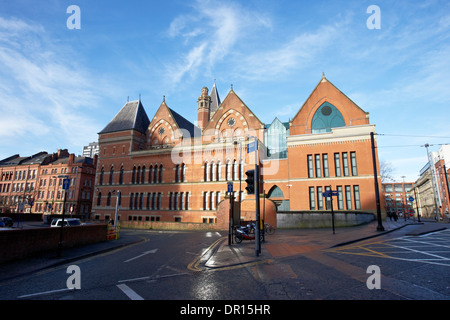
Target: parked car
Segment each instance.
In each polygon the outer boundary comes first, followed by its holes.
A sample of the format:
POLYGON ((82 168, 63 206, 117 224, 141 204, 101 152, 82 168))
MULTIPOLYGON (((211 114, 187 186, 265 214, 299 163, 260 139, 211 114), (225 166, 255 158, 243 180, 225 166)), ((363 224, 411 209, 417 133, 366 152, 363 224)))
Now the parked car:
POLYGON ((9 217, 0 217, 0 226, 7 227, 12 227, 14 223, 12 219, 9 217))
MULTIPOLYGON (((81 223, 80 219, 76 218, 65 218, 64 221, 64 226, 77 226, 81 225, 81 223)), ((60 227, 62 224, 62 218, 54 218, 52 221, 50 226, 53 227, 60 227)))

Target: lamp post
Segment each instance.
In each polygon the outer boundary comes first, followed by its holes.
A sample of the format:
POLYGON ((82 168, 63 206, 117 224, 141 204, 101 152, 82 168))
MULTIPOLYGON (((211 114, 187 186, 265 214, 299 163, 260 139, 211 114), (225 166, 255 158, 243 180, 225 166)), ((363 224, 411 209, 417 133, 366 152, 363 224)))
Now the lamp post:
POLYGON ((384 228, 382 224, 381 213, 380 204, 379 189, 378 182, 378 178, 376 162, 375 146, 374 139, 374 132, 370 132, 372 151, 373 164, 374 176, 374 183, 376 200, 377 218, 378 225, 377 226, 377 231, 384 231, 384 228))

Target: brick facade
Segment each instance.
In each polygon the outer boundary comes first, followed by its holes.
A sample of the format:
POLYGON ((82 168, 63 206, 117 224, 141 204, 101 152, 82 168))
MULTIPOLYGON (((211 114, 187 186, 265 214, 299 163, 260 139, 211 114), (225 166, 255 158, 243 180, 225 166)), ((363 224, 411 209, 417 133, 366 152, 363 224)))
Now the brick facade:
POLYGON ((376 212, 371 142, 369 134, 375 130, 366 113, 323 76, 319 83, 303 105, 289 123, 282 123, 277 119, 270 125, 262 123, 231 87, 222 103, 218 97, 215 83, 210 97, 205 86, 198 100, 198 127, 194 125, 170 108, 164 99, 152 118, 148 118, 140 101, 127 102, 117 115, 99 134, 99 154, 94 201, 94 216, 98 219, 114 219, 118 191, 120 191, 119 219, 123 221, 153 221, 211 223, 221 224, 224 215, 220 208, 224 203, 228 182, 232 182, 236 200, 242 197, 242 216, 254 210, 254 196, 245 194, 245 172, 255 167, 255 153, 247 153, 247 138, 259 140, 258 160, 261 164, 261 192, 266 194, 267 219, 276 224, 276 205, 282 211, 327 210, 327 204, 321 193, 329 188, 340 191, 340 196, 334 199, 334 210, 376 212), (271 128, 282 128, 273 135, 271 128))

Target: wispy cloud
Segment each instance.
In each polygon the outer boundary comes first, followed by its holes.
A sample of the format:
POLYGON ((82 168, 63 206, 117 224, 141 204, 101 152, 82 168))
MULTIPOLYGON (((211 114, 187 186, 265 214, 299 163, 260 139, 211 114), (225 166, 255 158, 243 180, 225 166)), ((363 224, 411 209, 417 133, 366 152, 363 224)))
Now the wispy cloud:
POLYGON ((194 12, 190 14, 183 14, 176 17, 171 23, 169 28, 166 33, 167 36, 176 40, 182 39, 181 56, 177 61, 166 65, 166 78, 174 85, 178 83, 187 75, 195 76, 199 70, 210 72, 212 68, 226 57, 230 55, 238 41, 243 39, 248 32, 260 28, 270 28, 271 24, 270 19, 262 14, 251 11, 236 3, 214 1, 204 1, 198 0, 192 7, 194 12))
MULTIPOLYGON (((70 49, 60 45, 53 44, 52 38, 41 25, 15 18, 9 18, 0 17, 0 115, 0 135, 5 153, 20 141, 27 141, 33 138, 44 139, 45 134, 50 134, 52 138, 58 137, 58 147, 67 147, 71 145, 80 146, 88 142, 93 138, 92 134, 95 120, 90 115, 90 110, 95 103, 96 97, 93 91, 94 86, 94 79, 88 71, 76 64, 75 60, 72 55, 66 55, 70 49)), ((80 150, 70 150, 75 153, 80 150)))

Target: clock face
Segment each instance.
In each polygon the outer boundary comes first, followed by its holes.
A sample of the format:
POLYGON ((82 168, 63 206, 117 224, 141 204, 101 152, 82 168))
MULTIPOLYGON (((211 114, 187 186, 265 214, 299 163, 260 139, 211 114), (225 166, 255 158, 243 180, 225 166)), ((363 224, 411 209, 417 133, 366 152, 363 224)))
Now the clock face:
POLYGON ((234 126, 236 122, 234 118, 230 118, 227 122, 227 123, 230 127, 234 126))
POLYGON ((161 128, 159 128, 158 132, 160 135, 164 134, 165 130, 162 126, 161 128))

